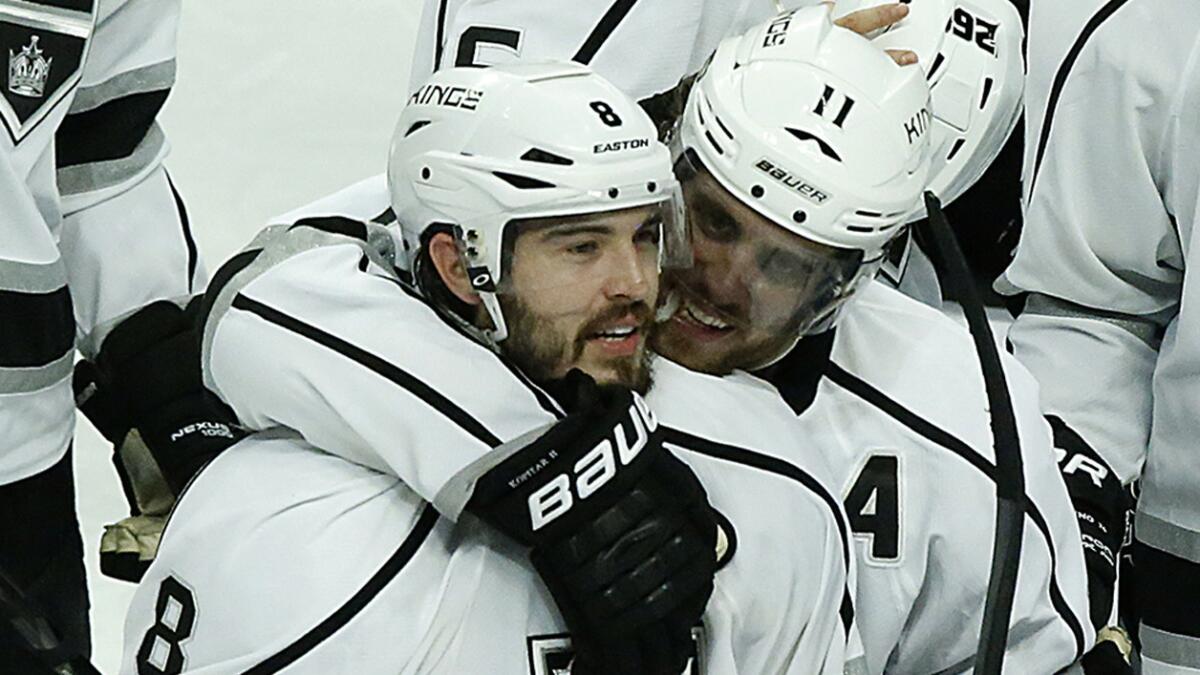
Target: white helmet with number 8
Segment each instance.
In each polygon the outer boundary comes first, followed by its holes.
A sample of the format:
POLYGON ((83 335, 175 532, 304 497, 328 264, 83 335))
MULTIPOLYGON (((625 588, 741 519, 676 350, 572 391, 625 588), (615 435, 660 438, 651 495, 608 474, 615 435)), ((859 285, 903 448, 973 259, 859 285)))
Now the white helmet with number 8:
POLYGON ((681 241, 682 207, 667 148, 657 141, 655 127, 636 103, 590 69, 571 62, 515 63, 491 68, 454 68, 437 72, 412 95, 399 120, 390 151, 387 175, 392 204, 401 226, 408 267, 420 286, 421 251, 432 232, 449 231, 456 236, 470 280, 492 319, 491 341, 500 342, 508 333, 497 295, 504 291, 508 273, 505 251, 505 228, 513 220, 574 215, 658 204, 662 227, 659 252, 661 263, 672 245, 681 241))

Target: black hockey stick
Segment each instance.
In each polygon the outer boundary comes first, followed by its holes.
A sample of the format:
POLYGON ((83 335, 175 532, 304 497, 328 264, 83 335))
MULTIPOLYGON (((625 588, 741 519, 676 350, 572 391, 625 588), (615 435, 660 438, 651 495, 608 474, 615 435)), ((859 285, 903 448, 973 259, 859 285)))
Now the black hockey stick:
POLYGON ((1019 438, 1012 403, 996 345, 983 305, 969 273, 963 256, 937 197, 931 192, 925 192, 925 200, 932 239, 941 256, 948 281, 960 300, 981 366, 989 408, 996 468, 995 474, 997 506, 992 562, 974 671, 980 675, 999 675, 1002 667, 1020 560, 1024 523, 1025 484, 1019 438))
POLYGON ((21 672, 31 675, 100 675, 100 671, 81 655, 61 656, 61 639, 45 615, 34 606, 6 572, 0 568, 0 630, 8 641, 13 643, 24 652, 19 658, 24 658, 21 672))

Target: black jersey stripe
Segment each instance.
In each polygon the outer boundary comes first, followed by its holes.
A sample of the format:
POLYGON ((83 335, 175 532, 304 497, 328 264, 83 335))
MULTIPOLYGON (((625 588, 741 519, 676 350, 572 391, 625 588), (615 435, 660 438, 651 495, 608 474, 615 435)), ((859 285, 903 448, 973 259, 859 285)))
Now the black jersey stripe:
POLYGON ((441 66, 445 37, 445 23, 447 10, 448 0, 440 0, 437 13, 435 43, 434 50, 433 71, 440 70, 441 66))
MULTIPOLYGON (((912 412, 863 380, 850 373, 831 361, 827 364, 826 374, 831 381, 879 409, 912 431, 945 448, 969 463, 995 484, 997 467, 963 441, 912 412)), ((1025 493, 1021 501, 1024 509, 1041 534, 1048 548, 1051 561, 1051 574, 1049 588, 1051 604, 1072 632, 1076 648, 1075 660, 1082 658, 1084 647, 1084 632, 1081 622, 1066 602, 1057 579, 1057 554, 1048 524, 1035 503, 1025 493)))
POLYGON ((1170 633, 1191 638, 1190 643, 1200 638, 1200 627, 1196 620, 1196 607, 1200 599, 1200 564, 1158 549, 1139 540, 1133 547, 1133 562, 1139 578, 1154 580, 1170 580, 1170 583, 1155 583, 1135 584, 1134 589, 1142 615, 1143 624, 1170 633))
POLYGON ((145 139, 169 93, 169 89, 134 93, 105 103, 95 108, 67 115, 56 132, 56 157, 58 169, 89 163, 119 159, 130 156, 145 139))
POLYGON ((42 293, 7 290, 0 291, 0 367, 13 368, 33 368, 47 365, 61 358, 74 347, 75 329, 72 300, 68 288, 64 285, 53 291, 42 293))
POLYGON ((198 250, 190 227, 190 223, 186 207, 181 195, 174 185, 168 172, 166 177, 176 205, 188 256, 187 271, 187 285, 189 294, 193 291, 196 270, 198 265, 198 250))
MULTIPOLYGON (((769 472, 798 482, 821 499, 829 509, 837 525, 842 544, 843 561, 849 576, 852 556, 846 524, 841 516, 840 502, 815 478, 799 467, 782 459, 744 448, 726 444, 697 436, 682 430, 663 425, 664 441, 685 450, 769 472)), ((845 628, 848 632, 854 621, 853 603, 847 584, 839 611, 845 628)))
POLYGON ((310 652, 343 627, 370 603, 403 569, 427 539, 439 517, 438 513, 430 504, 426 504, 415 525, 395 552, 373 576, 345 603, 331 615, 307 633, 280 651, 244 672, 243 675, 266 675, 278 672, 310 652))
POLYGON ((397 217, 392 207, 388 206, 384 211, 371 219, 371 222, 381 225, 388 225, 397 221, 397 217))
POLYGON ((338 337, 239 293, 233 300, 231 307, 252 313, 267 321, 299 335, 336 352, 394 383, 420 399, 475 438, 491 447, 501 445, 500 439, 466 411, 419 379, 395 365, 338 337))
POLYGON ((1080 53, 1090 38, 1105 20, 1113 15, 1128 0, 1109 0, 1087 23, 1075 41, 1057 70, 1051 88, 1046 107, 1035 153, 1035 159, 1030 178, 1029 195, 1032 197, 1053 123, 1053 118, 1066 81, 1080 53))
POLYGON ((584 64, 589 64, 598 51, 611 35, 618 25, 636 4, 636 0, 616 0, 605 13, 571 60, 584 64))

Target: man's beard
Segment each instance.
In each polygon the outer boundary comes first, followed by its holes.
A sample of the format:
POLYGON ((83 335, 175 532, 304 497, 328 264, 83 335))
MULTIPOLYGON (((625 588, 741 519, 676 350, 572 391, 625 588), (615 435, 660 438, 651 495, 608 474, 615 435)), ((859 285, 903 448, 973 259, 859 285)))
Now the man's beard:
POLYGON ((576 367, 587 345, 587 338, 614 320, 632 314, 639 323, 637 328, 642 337, 641 350, 629 358, 604 360, 603 365, 615 373, 615 380, 608 383, 628 387, 644 395, 652 384, 651 353, 648 346, 654 324, 652 311, 643 301, 612 306, 586 323, 574 336, 569 336, 554 328, 551 322, 531 310, 526 303, 513 296, 501 296, 499 299, 509 334, 501 344, 502 353, 535 382, 547 382, 562 376, 572 368, 559 372, 564 363, 576 367))

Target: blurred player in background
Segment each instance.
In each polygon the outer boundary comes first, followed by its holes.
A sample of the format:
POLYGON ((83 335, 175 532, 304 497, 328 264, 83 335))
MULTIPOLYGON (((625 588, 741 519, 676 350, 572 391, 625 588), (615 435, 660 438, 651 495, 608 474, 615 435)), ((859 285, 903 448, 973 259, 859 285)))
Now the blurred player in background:
MULTIPOLYGON (((46 615, 58 638, 40 645, 36 658, 9 630, 0 629, 0 664, 28 673, 90 651, 88 608, 70 453, 75 415, 71 378, 76 349, 92 360, 114 343, 105 339, 124 315, 153 300, 189 294, 206 281, 181 200, 162 165, 168 146, 155 119, 173 84, 178 2, 142 0, 34 0, 30 2, 0 2, 0 52, 7 55, 6 75, 0 90, 0 526, 0 568, 36 612, 46 615)), ((149 420, 165 421, 158 407, 166 402, 109 367, 102 375, 88 363, 81 378, 95 391, 99 382, 116 375, 122 384, 105 384, 106 398, 126 403, 121 386, 138 399, 136 414, 125 407, 109 416, 122 433, 149 420)), ((114 537, 105 536, 105 561, 121 547, 114 537)), ((118 353, 132 344, 127 335, 114 339, 118 353)), ((163 445, 149 430, 147 442, 163 445)), ((129 532, 123 524, 112 532, 129 532)))
POLYGON ((1025 158, 1026 224, 1015 259, 996 286, 1006 294, 1024 294, 1024 308, 1008 335, 1014 352, 1041 382, 1046 411, 1078 432, 1077 441, 1100 455, 1087 470, 1098 480, 1140 481, 1133 553, 1135 578, 1122 578, 1134 611, 1143 614, 1140 635, 1146 673, 1200 672, 1200 483, 1196 469, 1198 343, 1196 316, 1188 311, 1188 294, 1196 283, 1187 270, 1198 204, 1197 152, 1200 148, 1200 14, 1194 4, 1169 0, 1136 3, 1088 1, 1076 3, 1034 2, 1030 18, 1027 148, 1025 158))
POLYGON ((129 610, 123 673, 268 672, 287 665, 299 672, 484 672, 681 673, 748 672, 843 673, 853 621, 849 532, 835 497, 823 488, 825 468, 789 431, 793 414, 770 390, 749 378, 717 379, 651 361, 646 340, 654 318, 659 266, 670 262, 682 207, 668 152, 638 105, 578 63, 539 63, 441 72, 414 93, 397 127, 388 170, 398 227, 384 228, 389 194, 379 180, 318 203, 271 229, 218 272, 206 298, 204 366, 209 383, 258 434, 215 460, 188 489, 175 510, 162 545, 129 610))

